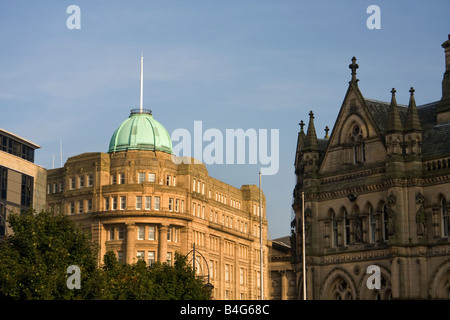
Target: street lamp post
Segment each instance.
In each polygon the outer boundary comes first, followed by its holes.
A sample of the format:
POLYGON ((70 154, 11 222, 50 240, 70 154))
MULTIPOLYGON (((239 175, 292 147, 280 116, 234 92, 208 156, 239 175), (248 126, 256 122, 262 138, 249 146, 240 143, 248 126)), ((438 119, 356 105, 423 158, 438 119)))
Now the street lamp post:
POLYGON ((305 219, 304 200, 304 193, 302 190, 302 252, 303 272, 303 299, 307 301, 306 288, 306 260, 305 262, 306 257, 305 248, 306 248, 305 241, 305 219))

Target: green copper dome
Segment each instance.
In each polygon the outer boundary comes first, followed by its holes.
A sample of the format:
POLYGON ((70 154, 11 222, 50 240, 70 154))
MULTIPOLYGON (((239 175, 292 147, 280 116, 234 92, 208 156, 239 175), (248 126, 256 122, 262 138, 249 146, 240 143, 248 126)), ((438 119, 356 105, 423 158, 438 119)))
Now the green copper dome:
POLYGON ((133 109, 130 115, 115 131, 110 141, 108 153, 130 150, 139 150, 162 151, 171 154, 172 152, 172 144, 170 136, 166 129, 159 122, 154 119, 150 110, 133 109))

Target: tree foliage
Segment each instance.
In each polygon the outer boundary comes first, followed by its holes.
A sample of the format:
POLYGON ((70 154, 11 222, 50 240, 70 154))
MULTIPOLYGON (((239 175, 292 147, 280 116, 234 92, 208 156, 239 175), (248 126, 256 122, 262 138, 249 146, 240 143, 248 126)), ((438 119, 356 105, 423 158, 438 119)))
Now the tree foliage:
POLYGON ((45 211, 39 213, 15 214, 10 215, 8 221, 14 233, 8 236, 0 245, 0 298, 25 299, 91 299, 95 297, 100 285, 97 267, 97 250, 89 239, 87 234, 80 229, 69 217, 61 214, 55 214, 45 211), (67 285, 67 269, 71 265, 80 266, 82 290, 68 290, 67 285))
POLYGON ((109 252, 104 256, 102 268, 97 267, 98 248, 94 247, 88 235, 66 215, 43 211, 39 213, 17 214, 10 215, 8 221, 14 233, 0 242, 0 299, 42 299, 47 300, 56 299, 60 300, 73 299, 136 300, 179 300, 210 299, 211 292, 206 288, 202 280, 196 277, 185 256, 175 253, 175 261, 173 266, 166 263, 158 263, 148 266, 141 260, 133 264, 120 264, 113 252, 109 252), (80 267, 81 289, 68 289, 67 284, 67 269, 71 264, 80 267))
POLYGON ((133 264, 121 264, 117 262, 114 252, 107 252, 104 258, 103 275, 108 286, 102 293, 102 299, 146 300, 205 300, 210 299, 211 292, 205 287, 203 280, 196 277, 192 268, 187 262, 186 257, 178 253, 175 254, 175 261, 173 266, 166 263, 155 263, 148 268, 146 264, 142 259, 133 264))

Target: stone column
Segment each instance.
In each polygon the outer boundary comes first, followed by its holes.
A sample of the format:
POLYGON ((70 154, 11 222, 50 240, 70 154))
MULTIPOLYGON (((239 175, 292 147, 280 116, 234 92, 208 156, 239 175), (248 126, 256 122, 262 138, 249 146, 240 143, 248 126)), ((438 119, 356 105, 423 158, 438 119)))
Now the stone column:
POLYGON ((286 270, 282 270, 281 272, 280 270, 281 278, 281 300, 287 300, 287 293, 288 289, 287 282, 287 274, 286 270))
POLYGON ((126 226, 127 233, 126 236, 126 263, 129 264, 133 263, 136 261, 136 257, 137 255, 135 246, 136 234, 135 227, 134 223, 127 223, 126 226))
POLYGON ((392 258, 391 267, 391 286, 392 298, 395 299, 399 299, 400 297, 401 292, 400 287, 401 283, 400 282, 400 266, 399 266, 401 262, 400 258, 394 255, 392 258))
POLYGON ((159 251, 158 256, 158 261, 162 263, 166 262, 167 260, 167 239, 168 225, 166 224, 161 224, 159 228, 159 240, 158 247, 159 251))

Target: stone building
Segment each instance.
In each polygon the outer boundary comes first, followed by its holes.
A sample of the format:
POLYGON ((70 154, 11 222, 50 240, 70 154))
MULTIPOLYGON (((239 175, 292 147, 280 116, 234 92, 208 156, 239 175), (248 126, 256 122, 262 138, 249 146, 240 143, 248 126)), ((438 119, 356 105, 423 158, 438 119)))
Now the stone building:
POLYGON ((39 211, 45 206, 46 196, 46 183, 47 171, 34 163, 34 158, 35 150, 40 148, 40 146, 26 139, 0 128, 0 238, 12 232, 6 221, 9 215, 13 212, 18 212, 26 211, 31 207, 39 211))
POLYGON ((352 77, 330 137, 318 140, 314 124, 314 116, 311 111, 306 135, 301 121, 295 163, 296 185, 294 191, 294 204, 295 218, 292 222, 292 236, 294 259, 293 265, 297 274, 299 298, 303 298, 302 221, 304 215, 307 299, 450 299, 450 225, 449 220, 450 175, 450 38, 441 45, 445 50, 445 71, 442 83, 442 96, 440 100, 416 107, 414 88, 410 89, 409 105, 397 105, 395 88, 391 92, 390 103, 365 98, 358 87, 356 58, 352 59, 350 66, 352 77), (379 268, 379 273, 372 273, 370 265, 379 268), (380 287, 374 287, 374 279, 380 280, 380 287), (304 194, 304 208, 302 208, 302 194, 304 194))
POLYGON ((269 263, 270 281, 269 285, 270 291, 270 300, 296 300, 298 296, 296 281, 296 274, 291 263, 292 259, 292 252, 290 240, 290 236, 282 237, 281 238, 273 239, 269 250, 269 263))
MULTIPOLYGON (((254 185, 244 185, 238 189, 210 176, 204 164, 196 163, 195 159, 181 159, 172 155, 172 142, 166 129, 152 116, 151 111, 142 109, 132 110, 129 117, 117 128, 111 139, 108 152, 85 153, 69 158, 62 168, 48 170, 48 186, 47 203, 50 208, 68 215, 90 233, 94 242, 100 246, 99 264, 107 251, 113 251, 121 262, 130 263, 143 258, 149 265, 156 261, 172 263, 176 252, 186 255, 193 262, 193 251, 195 243, 195 263, 197 274, 213 285, 213 298, 218 299, 260 299, 260 245, 259 188, 254 185)), ((262 194, 264 267, 263 272, 265 289, 268 283, 267 258, 268 254, 267 223, 265 216, 265 198, 262 194)), ((268 296, 266 288, 264 298, 268 296)))

